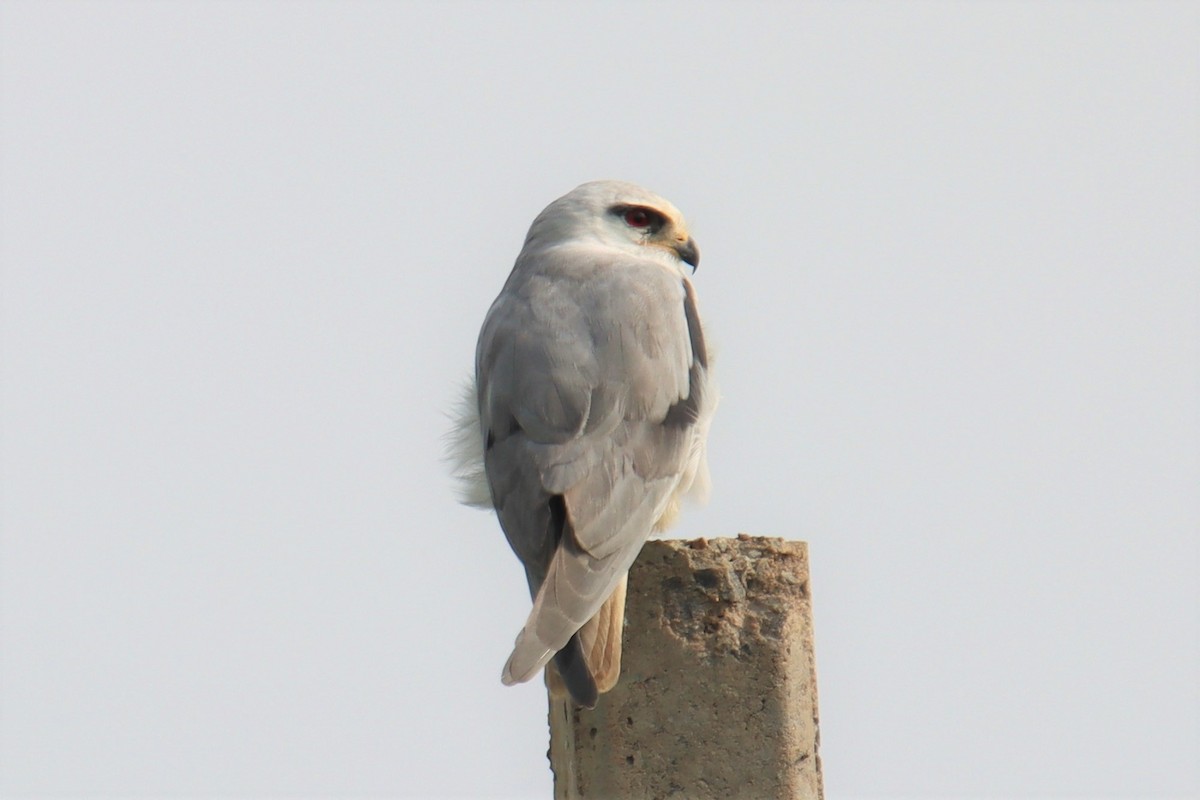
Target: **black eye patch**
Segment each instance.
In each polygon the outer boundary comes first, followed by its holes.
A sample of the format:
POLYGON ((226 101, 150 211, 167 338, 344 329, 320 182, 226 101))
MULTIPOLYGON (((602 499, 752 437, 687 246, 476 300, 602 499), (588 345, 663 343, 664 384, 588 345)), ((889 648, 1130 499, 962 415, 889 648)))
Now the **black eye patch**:
POLYGON ((632 228, 652 234, 658 232, 666 223, 666 218, 659 212, 651 208, 640 206, 618 206, 613 208, 612 212, 622 218, 625 223, 632 228))

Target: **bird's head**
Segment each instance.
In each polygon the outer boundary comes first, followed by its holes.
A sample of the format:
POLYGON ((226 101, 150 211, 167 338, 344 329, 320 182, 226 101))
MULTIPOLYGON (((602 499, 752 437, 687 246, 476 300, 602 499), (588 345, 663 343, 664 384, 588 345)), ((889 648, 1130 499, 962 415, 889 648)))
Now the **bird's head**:
POLYGON ((699 250, 688 230, 682 215, 669 201, 635 184, 621 181, 603 180, 583 184, 552 203, 534 220, 526 240, 526 247, 547 247, 570 241, 593 241, 641 255, 665 256, 677 264, 681 262, 696 268, 699 262, 699 250))

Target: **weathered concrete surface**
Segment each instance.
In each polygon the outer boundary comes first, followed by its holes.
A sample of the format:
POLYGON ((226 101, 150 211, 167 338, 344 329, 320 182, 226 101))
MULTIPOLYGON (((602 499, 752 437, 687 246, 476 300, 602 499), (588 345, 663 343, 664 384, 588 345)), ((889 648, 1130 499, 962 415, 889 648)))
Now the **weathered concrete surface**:
POLYGON ((822 798, 815 668, 806 543, 739 535, 738 539, 649 541, 630 573, 622 671, 618 684, 591 712, 553 698, 550 703, 551 758, 557 800, 730 799, 822 798))

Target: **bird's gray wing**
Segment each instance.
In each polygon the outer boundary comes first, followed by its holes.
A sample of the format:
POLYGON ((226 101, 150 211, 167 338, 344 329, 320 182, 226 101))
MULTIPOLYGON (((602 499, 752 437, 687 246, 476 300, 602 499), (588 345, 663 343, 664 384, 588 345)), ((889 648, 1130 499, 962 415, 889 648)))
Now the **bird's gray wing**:
POLYGON ((682 274, 661 264, 577 248, 560 248, 541 254, 537 263, 519 264, 486 319, 477 351, 477 375, 485 464, 494 503, 507 538, 525 566, 535 603, 503 674, 506 683, 528 680, 597 611, 630 567, 650 531, 667 506, 688 461, 691 435, 705 387, 707 359, 691 287, 682 274))

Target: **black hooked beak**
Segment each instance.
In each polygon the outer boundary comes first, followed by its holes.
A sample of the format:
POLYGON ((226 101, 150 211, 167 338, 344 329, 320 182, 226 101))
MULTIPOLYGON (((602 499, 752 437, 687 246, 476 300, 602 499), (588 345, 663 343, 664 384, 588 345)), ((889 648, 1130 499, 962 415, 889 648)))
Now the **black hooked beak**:
POLYGON ((690 237, 684 242, 677 242, 674 248, 681 260, 693 267, 693 273, 697 269, 700 258, 699 249, 694 239, 690 237))

